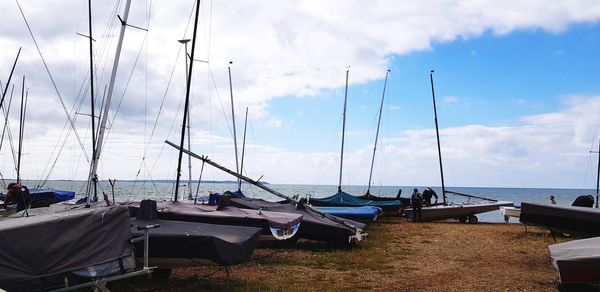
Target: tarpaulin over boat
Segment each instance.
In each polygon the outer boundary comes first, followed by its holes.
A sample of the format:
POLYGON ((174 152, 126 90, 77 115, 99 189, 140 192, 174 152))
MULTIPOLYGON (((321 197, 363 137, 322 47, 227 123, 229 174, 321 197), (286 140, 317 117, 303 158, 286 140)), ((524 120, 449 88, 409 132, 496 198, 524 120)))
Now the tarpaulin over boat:
POLYGON ((29 189, 30 193, 31 205, 32 208, 50 206, 48 205, 52 204, 73 199, 75 196, 75 192, 71 191, 65 191, 49 189, 29 189))
MULTIPOLYGON (((288 203, 282 204, 275 202, 269 202, 261 199, 243 198, 230 198, 230 205, 242 208, 254 209, 256 210, 261 209, 267 211, 275 211, 293 213, 302 215, 302 222, 296 236, 301 238, 340 244, 349 244, 352 237, 357 236, 356 230, 348 227, 343 224, 327 218, 322 215, 307 209, 298 209, 294 206, 288 203)), ((343 218, 338 218, 338 220, 343 221, 351 225, 361 229, 365 227, 366 224, 343 218)))
POLYGON ((129 214, 127 208, 120 206, 110 206, 112 207, 81 208, 60 212, 43 214, 43 212, 34 216, 15 218, 0 218, 0 287, 9 287, 21 282, 59 274, 130 256, 132 252, 130 242, 131 236, 129 214))
POLYGON ((382 213, 382 209, 378 207, 370 206, 362 206, 358 207, 316 207, 316 209, 322 212, 332 215, 340 217, 354 220, 365 221, 375 221, 378 216, 382 213))
POLYGON ((600 236, 593 238, 577 240, 548 246, 553 263, 559 273, 561 283, 600 283, 600 236))
MULTIPOLYGON (((262 229, 257 227, 237 226, 200 223, 163 220, 142 220, 132 219, 131 231, 134 237, 144 235, 144 231, 138 231, 137 227, 152 224, 160 224, 160 228, 150 230, 149 258, 175 259, 189 259, 193 260, 206 259, 220 265, 234 265, 246 261, 251 255, 257 245, 262 229)), ((136 256, 143 257, 143 242, 137 242, 135 248, 136 256)))
MULTIPOLYGON (((158 211, 159 209, 158 219, 184 221, 216 224, 246 226, 266 228, 272 228, 289 229, 296 225, 302 221, 302 215, 298 214, 279 212, 244 209, 232 206, 228 206, 222 207, 178 202, 167 201, 158 203, 158 211)), ((135 202, 126 203, 130 210, 132 216, 135 216, 139 203, 135 202)))
POLYGON ((555 231, 561 231, 569 233, 577 233, 590 236, 600 236, 600 209, 583 207, 564 206, 560 206, 552 204, 547 204, 529 203, 523 202, 521 205, 521 211, 520 220, 522 223, 552 228, 555 231))
POLYGON ((382 208, 384 212, 398 212, 402 206, 401 202, 396 200, 386 201, 380 201, 364 200, 341 191, 336 194, 332 196, 323 198, 310 198, 310 204, 317 206, 344 206, 348 207, 369 206, 373 206, 382 208))

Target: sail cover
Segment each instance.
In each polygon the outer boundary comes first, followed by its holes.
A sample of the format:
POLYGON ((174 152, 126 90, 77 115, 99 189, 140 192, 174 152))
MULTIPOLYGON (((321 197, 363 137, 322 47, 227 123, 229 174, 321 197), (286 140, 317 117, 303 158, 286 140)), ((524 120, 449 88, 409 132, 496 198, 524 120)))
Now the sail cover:
POLYGON ((550 245, 549 248, 554 267, 558 270, 561 283, 600 283, 600 237, 577 240, 558 244, 550 245))
POLYGON ((0 287, 13 286, 17 283, 76 270, 128 256, 132 254, 129 242, 131 238, 129 214, 127 208, 122 206, 111 206, 109 207, 79 208, 62 212, 33 215, 28 217, 0 219, 0 287))

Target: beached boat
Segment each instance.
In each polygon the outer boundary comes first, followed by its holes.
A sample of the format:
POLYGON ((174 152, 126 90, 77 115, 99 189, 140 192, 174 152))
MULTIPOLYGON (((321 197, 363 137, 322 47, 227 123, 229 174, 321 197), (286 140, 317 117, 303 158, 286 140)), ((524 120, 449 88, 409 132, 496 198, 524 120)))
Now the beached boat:
MULTIPOLYGON (((145 236, 137 227, 159 224, 160 228, 152 231, 149 236, 149 251, 150 264, 162 267, 169 267, 197 265, 201 262, 222 265, 234 265, 244 262, 250 257, 258 243, 262 228, 256 227, 200 223, 158 219, 159 215, 155 201, 146 200, 141 203, 143 210, 139 211, 136 218, 131 218, 131 232, 134 237, 145 236)), ((143 257, 142 242, 136 244, 136 257, 143 257)))
MULTIPOLYGON (((443 202, 440 204, 435 204, 428 206, 423 206, 421 210, 421 221, 431 221, 449 219, 456 219, 462 222, 468 222, 474 224, 478 222, 477 214, 497 210, 502 206, 512 206, 514 203, 507 201, 501 201, 462 193, 446 190, 444 179, 438 122, 433 79, 433 70, 430 71, 430 79, 432 94, 437 145, 443 202), (467 198, 467 202, 455 203, 448 202, 447 198, 447 194, 452 194, 467 198)), ((412 206, 404 209, 404 215, 410 218, 415 218, 412 206)))
POLYGON ((530 203, 522 202, 521 207, 520 222, 529 225, 533 225, 550 228, 552 230, 557 232, 574 233, 580 234, 586 236, 600 236, 600 209, 584 207, 570 206, 561 206, 553 204, 530 203))
POLYGON ((504 206, 500 207, 500 209, 501 212, 504 217, 505 222, 508 222, 510 217, 518 218, 520 217, 521 209, 519 205, 519 207, 513 206, 504 206))
MULTIPOLYGON (((298 230, 302 221, 302 215, 282 212, 245 209, 232 206, 226 206, 222 207, 173 201, 163 201, 158 203, 158 219, 166 220, 215 224, 253 227, 257 227, 263 229, 263 235, 270 236, 278 240, 284 240, 293 237, 298 230)), ((137 202, 126 202, 125 204, 130 210, 132 218, 137 216, 138 209, 141 203, 137 202)))
POLYGON ((354 243, 361 240, 365 235, 355 229, 357 228, 362 229, 366 225, 352 220, 341 218, 336 218, 334 220, 320 213, 314 211, 309 208, 299 208, 290 203, 282 202, 284 203, 271 202, 260 199, 246 198, 241 198, 237 197, 230 200, 230 204, 234 206, 251 209, 294 213, 303 215, 302 222, 296 236, 292 239, 297 239, 301 238, 332 243, 342 245, 346 245, 350 243, 354 243), (348 225, 356 227, 352 228, 348 225))
MULTIPOLYGON (((77 208, 62 212, 44 212, 46 208, 32 209, 29 216, 13 216, 0 218, 0 288, 8 290, 32 290, 54 285, 60 286, 65 284, 65 277, 74 271, 115 261, 123 266, 122 272, 131 270, 136 267, 133 258, 133 250, 130 242, 131 238, 129 214, 127 208, 120 206, 108 206, 110 207, 77 208), (52 283, 52 279, 59 280, 52 283)), ((101 278, 108 275, 97 274, 95 278, 101 278)))
MULTIPOLYGON (((402 206, 400 201, 394 200, 377 201, 365 200, 351 195, 342 191, 342 177, 343 165, 344 143, 345 131, 347 98, 348 88, 348 83, 349 69, 346 72, 346 81, 344 102, 343 111, 342 142, 341 141, 340 167, 338 187, 338 192, 332 196, 321 198, 310 198, 308 202, 312 205, 322 207, 351 207, 372 206, 381 208, 385 213, 398 214, 402 206)), ((371 175, 372 171, 373 162, 371 168, 371 175)), ((387 81, 387 73, 386 75, 386 83, 387 81)), ((382 105, 383 103, 383 97, 382 99, 382 105)))
MULTIPOLYGON (((477 202, 471 203, 449 204, 443 204, 425 207, 422 208, 422 221, 432 221, 450 219, 455 219, 461 222, 478 223, 478 218, 474 215, 497 210, 503 206, 512 206, 514 203, 507 201, 496 201, 494 202, 477 202)), ((413 218, 413 208, 409 208, 404 210, 406 217, 413 218)))
POLYGON ((559 276, 559 281, 563 284, 600 284, 600 236, 594 238, 582 239, 558 244, 554 244, 549 246, 550 255, 552 259, 553 266, 557 269, 559 276))
POLYGON ((362 206, 358 207, 316 207, 316 209, 322 212, 332 215, 353 220, 370 222, 371 221, 376 221, 377 217, 383 212, 381 208, 377 207, 369 206, 362 206))

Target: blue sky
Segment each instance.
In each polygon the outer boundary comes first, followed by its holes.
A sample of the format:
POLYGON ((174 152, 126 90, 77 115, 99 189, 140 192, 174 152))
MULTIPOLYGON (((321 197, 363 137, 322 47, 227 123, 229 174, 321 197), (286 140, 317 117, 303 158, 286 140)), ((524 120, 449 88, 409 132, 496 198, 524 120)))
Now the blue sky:
MULTIPOLYGON (((556 187, 594 187, 596 157, 589 154, 590 147, 597 148, 600 104, 600 3, 586 0, 544 1, 425 1, 405 2, 385 1, 331 1, 266 1, 202 1, 196 58, 210 63, 195 63, 192 84, 192 151, 209 156, 227 167, 235 168, 230 121, 230 107, 227 68, 231 60, 238 136, 241 144, 244 108, 248 107, 250 123, 245 174, 276 183, 303 184, 337 184, 338 176, 341 121, 346 67, 350 65, 346 145, 343 184, 366 185, 385 71, 391 69, 387 90, 373 183, 377 185, 439 185, 429 72, 433 68, 443 153, 448 184, 458 186, 556 187)), ((129 22, 149 30, 127 29, 115 90, 110 131, 101 160, 100 177, 126 179, 175 178, 176 151, 164 147, 164 140, 179 141, 182 101, 184 93, 183 48, 176 39, 191 38, 192 25, 188 19, 194 0, 133 3, 129 22), (157 126, 153 137, 149 135, 155 121, 157 126), (124 97, 116 115, 114 110, 124 97)), ((24 48, 15 74, 27 76, 31 99, 36 106, 30 107, 26 135, 24 177, 44 178, 51 161, 59 158, 50 179, 85 179, 86 162, 82 153, 90 153, 88 142, 82 150, 65 124, 65 115, 14 1, 0 0, 5 12, 0 23, 0 79, 4 85, 18 47, 24 48), (65 147, 59 156, 53 150, 64 143, 65 147)), ((87 4, 80 1, 59 1, 44 6, 33 0, 20 1, 71 116, 77 117, 76 130, 85 141, 89 140, 88 97, 78 89, 87 87, 88 49, 86 40, 75 34, 87 31, 87 4)), ((96 81, 100 94, 108 79, 118 30, 115 13, 122 14, 123 3, 110 1, 94 7, 96 81)), ((6 178, 14 175, 14 164, 9 148, 0 149, 0 169, 6 178)), ((219 171, 208 169, 206 179, 232 179, 219 171)), ((10 114, 12 132, 16 133, 17 115, 10 114)), ((200 162, 193 162, 193 176, 197 178, 200 162)))

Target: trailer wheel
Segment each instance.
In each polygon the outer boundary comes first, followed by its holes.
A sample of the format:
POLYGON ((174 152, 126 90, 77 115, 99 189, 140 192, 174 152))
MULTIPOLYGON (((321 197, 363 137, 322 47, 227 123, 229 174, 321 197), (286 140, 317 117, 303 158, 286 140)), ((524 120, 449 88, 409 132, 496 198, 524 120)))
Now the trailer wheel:
POLYGON ((469 216, 468 220, 470 224, 476 224, 478 222, 478 218, 474 215, 470 215, 472 216, 469 216))
POLYGON ((463 216, 463 217, 458 218, 459 222, 461 223, 465 223, 467 221, 467 217, 463 216))

